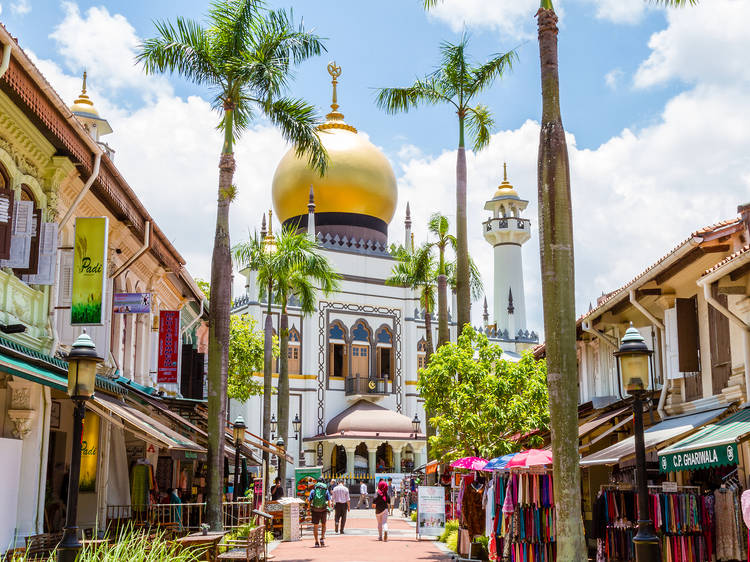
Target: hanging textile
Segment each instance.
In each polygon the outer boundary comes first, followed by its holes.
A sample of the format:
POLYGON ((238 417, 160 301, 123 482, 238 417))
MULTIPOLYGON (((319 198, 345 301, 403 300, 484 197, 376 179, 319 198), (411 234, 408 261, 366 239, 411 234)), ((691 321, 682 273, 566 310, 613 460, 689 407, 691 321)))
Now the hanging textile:
POLYGON ((744 532, 740 532, 740 510, 736 495, 733 490, 722 489, 715 492, 716 544, 716 559, 720 561, 739 560, 744 557, 744 532))

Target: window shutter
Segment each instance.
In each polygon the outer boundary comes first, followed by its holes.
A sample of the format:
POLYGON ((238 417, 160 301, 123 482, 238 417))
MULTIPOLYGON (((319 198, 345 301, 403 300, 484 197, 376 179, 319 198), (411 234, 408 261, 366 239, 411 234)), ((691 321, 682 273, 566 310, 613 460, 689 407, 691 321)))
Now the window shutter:
POLYGON ((15 273, 20 276, 33 275, 37 273, 39 257, 40 236, 42 213, 41 209, 37 209, 33 211, 32 218, 32 223, 30 245, 30 249, 28 265, 26 268, 17 268, 15 273))
POLYGON ((38 252, 36 272, 23 276, 23 280, 29 284, 46 285, 54 285, 55 281, 56 256, 58 241, 58 224, 54 222, 43 222, 41 226, 38 239, 38 252))
POLYGON ((0 189, 0 260, 6 260, 10 258, 10 251, 12 234, 14 199, 14 192, 9 189, 0 189))
POLYGON ((72 250, 68 250, 61 253, 61 269, 58 300, 59 306, 66 307, 70 307, 72 302, 72 286, 73 260, 74 256, 72 250))
POLYGON ((21 268, 23 269, 28 268, 30 255, 33 224, 34 204, 32 201, 15 201, 14 206, 13 225, 10 248, 10 257, 6 260, 0 260, 0 267, 21 268))
POLYGON ((685 373, 694 373, 700 371, 699 352, 699 333, 698 328, 697 305, 695 297, 686 299, 676 298, 677 327, 679 371, 685 373))

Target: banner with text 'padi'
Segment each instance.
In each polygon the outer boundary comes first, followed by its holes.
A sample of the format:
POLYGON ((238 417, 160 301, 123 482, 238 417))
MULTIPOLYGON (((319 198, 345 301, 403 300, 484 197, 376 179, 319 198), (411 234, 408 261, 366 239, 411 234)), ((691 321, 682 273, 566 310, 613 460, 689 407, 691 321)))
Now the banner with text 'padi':
POLYGON ((178 366, 180 346, 180 311, 167 311, 161 310, 159 316, 159 339, 158 360, 157 383, 174 383, 178 382, 178 366))
POLYGON ((103 303, 107 273, 108 221, 107 217, 95 217, 93 218, 77 218, 75 224, 75 234, 71 312, 71 324, 76 325, 103 325, 103 303))

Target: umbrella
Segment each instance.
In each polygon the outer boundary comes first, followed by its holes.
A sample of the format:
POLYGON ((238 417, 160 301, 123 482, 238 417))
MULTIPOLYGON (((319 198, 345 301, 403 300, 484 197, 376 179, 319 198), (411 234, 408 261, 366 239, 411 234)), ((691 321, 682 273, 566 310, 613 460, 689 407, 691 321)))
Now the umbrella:
POLYGON ((494 470, 501 470, 506 468, 508 463, 512 458, 519 453, 511 453, 503 456, 492 459, 485 466, 483 470, 487 471, 494 470))
POLYGON ((485 459, 478 457, 463 457, 465 458, 458 459, 452 462, 450 466, 453 468, 465 469, 470 470, 483 470, 488 461, 485 459))
POLYGON ((547 450, 533 449, 529 449, 514 456, 507 464, 506 468, 527 468, 532 466, 547 465, 552 463, 552 452, 547 450))

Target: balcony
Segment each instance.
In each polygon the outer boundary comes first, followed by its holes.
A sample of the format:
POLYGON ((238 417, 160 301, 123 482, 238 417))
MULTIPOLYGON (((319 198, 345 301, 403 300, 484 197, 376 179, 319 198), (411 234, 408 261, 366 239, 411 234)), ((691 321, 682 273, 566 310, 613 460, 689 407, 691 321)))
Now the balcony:
POLYGON ((351 376, 346 378, 345 383, 345 392, 346 396, 379 398, 390 393, 390 381, 384 378, 351 376))

